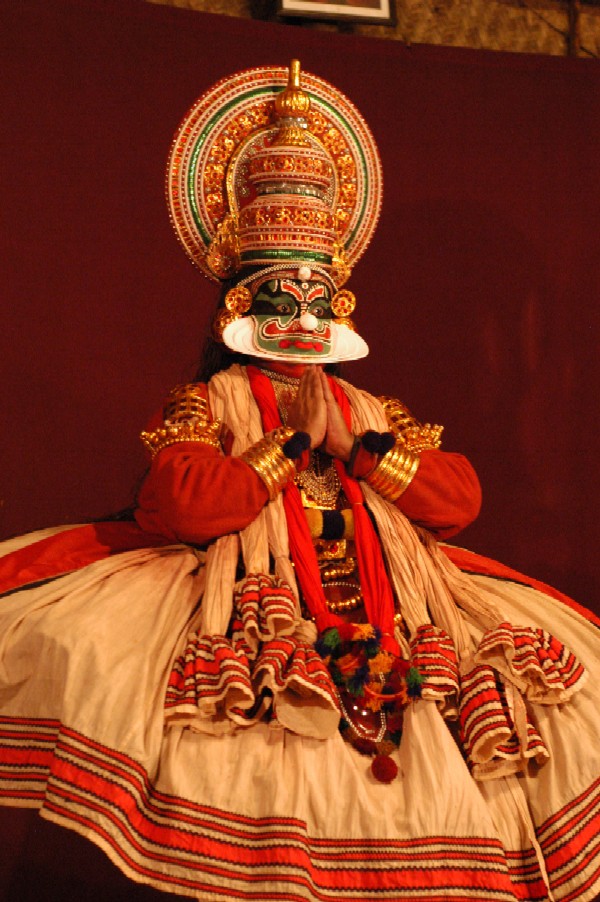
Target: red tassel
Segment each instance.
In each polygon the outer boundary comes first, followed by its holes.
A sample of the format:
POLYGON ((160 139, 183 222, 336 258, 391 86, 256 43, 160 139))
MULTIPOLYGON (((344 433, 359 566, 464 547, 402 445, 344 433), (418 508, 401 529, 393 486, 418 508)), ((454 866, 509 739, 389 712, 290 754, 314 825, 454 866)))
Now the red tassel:
POLYGON ((374 757, 371 767, 373 775, 379 782, 386 783, 392 782, 398 774, 398 768, 395 762, 390 756, 381 754, 374 757))

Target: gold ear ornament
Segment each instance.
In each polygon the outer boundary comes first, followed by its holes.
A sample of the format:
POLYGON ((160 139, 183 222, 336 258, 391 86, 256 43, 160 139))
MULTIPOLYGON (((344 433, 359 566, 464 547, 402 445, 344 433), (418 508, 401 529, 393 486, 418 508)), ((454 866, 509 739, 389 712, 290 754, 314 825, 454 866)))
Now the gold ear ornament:
POLYGON ((331 308, 335 317, 340 318, 346 318, 350 316, 356 307, 356 299, 354 293, 346 289, 343 289, 336 292, 333 297, 331 303, 331 308))
POLYGON ((238 285, 227 292, 224 301, 226 309, 237 316, 242 316, 250 310, 253 298, 250 290, 245 286, 238 285))

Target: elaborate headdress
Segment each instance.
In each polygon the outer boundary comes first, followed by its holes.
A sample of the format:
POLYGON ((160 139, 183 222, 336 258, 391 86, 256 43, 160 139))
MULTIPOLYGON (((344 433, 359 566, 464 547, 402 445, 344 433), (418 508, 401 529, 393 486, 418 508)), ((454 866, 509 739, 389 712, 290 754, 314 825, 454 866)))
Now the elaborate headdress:
MULTIPOLYGON (((214 280, 237 280, 215 325, 215 332, 231 349, 262 355, 252 342, 252 325, 241 320, 252 305, 251 287, 264 278, 319 279, 330 287, 334 316, 331 347, 322 360, 352 359, 366 355, 368 348, 354 331, 349 317, 356 303, 351 291, 339 291, 368 244, 378 218, 382 195, 382 174, 375 142, 366 124, 351 102, 331 84, 305 72, 300 80, 300 64, 295 59, 289 69, 264 67, 244 71, 220 81, 200 98, 185 117, 174 140, 168 165, 167 192, 173 225, 186 252, 205 275, 214 280)), ((273 357, 286 355, 261 353, 273 357)))

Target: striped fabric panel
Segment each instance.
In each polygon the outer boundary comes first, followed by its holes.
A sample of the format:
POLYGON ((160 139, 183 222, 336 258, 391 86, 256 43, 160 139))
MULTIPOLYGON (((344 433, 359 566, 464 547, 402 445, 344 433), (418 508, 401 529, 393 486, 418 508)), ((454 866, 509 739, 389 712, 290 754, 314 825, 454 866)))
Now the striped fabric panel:
POLYGON ((237 656, 247 659, 249 663, 255 660, 257 647, 251 647, 248 642, 248 633, 240 619, 234 615, 230 623, 231 643, 234 650, 237 656))
POLYGON ((522 689, 529 699, 542 703, 554 703, 564 701, 583 684, 584 669, 572 652, 546 630, 517 626, 505 622, 483 635, 475 659, 482 663, 487 661, 504 670, 522 689))
POLYGON ((557 902, 570 902, 581 897, 586 890, 586 897, 591 899, 594 893, 600 892, 600 777, 591 786, 558 812, 546 820, 537 831, 538 839, 545 858, 552 891, 557 902))
POLYGON ((532 847, 516 851, 506 851, 506 858, 513 886, 516 899, 540 902, 547 902, 548 894, 545 880, 541 872, 536 852, 532 847))
POLYGON ((253 675, 258 685, 268 685, 275 693, 291 688, 305 698, 315 692, 329 701, 334 709, 339 710, 336 690, 331 677, 323 660, 313 647, 295 639, 286 637, 272 640, 264 645, 255 667, 253 675))
POLYGON ((570 690, 578 685, 582 680, 585 671, 583 666, 572 652, 560 641, 545 630, 537 629, 536 633, 539 641, 539 658, 545 673, 552 672, 555 668, 559 672, 565 688, 570 690))
POLYGON ((538 731, 532 723, 528 720, 527 725, 526 744, 524 749, 514 733, 509 742, 499 745, 496 751, 496 755, 500 758, 508 759, 514 761, 519 770, 525 759, 534 758, 539 766, 549 759, 550 755, 538 731))
POLYGON ((514 773, 521 770, 526 759, 534 759, 541 765, 550 755, 527 711, 526 732, 524 736, 518 735, 507 699, 506 691, 501 678, 487 665, 477 665, 462 677, 459 715, 461 738, 475 777, 479 779, 487 779, 500 774, 514 773))
POLYGON ((452 639, 444 630, 432 624, 424 624, 419 626, 411 642, 411 664, 417 668, 422 678, 421 694, 422 698, 443 699, 448 696, 453 698, 458 696, 459 685, 457 656, 452 639))
POLYGON ((0 722, 0 799, 4 800, 4 804, 16 804, 22 807, 39 807, 44 801, 53 752, 57 742, 61 726, 59 721, 48 719, 31 720, 1 717, 0 722))
POLYGON ((296 604, 291 588, 280 578, 256 572, 247 576, 235 594, 234 603, 243 624, 248 643, 255 653, 260 643, 274 638, 279 635, 289 635, 294 631, 296 624, 296 604))
POLYGON ((168 712, 183 706, 187 707, 192 705, 209 714, 218 704, 227 708, 234 704, 239 707, 250 707, 254 704, 255 698, 250 677, 250 670, 247 657, 234 649, 230 640, 221 636, 211 636, 194 633, 188 640, 185 651, 174 663, 166 692, 165 705, 168 712))
POLYGON ((462 675, 459 715, 460 719, 461 739, 470 762, 475 763, 487 763, 492 759, 499 746, 504 745, 510 741, 513 731, 506 704, 501 697, 495 672, 488 665, 477 665, 467 673, 462 675))
POLYGON ((515 893, 501 844, 478 836, 431 836, 400 840, 339 840, 311 837, 304 822, 292 817, 251 818, 160 793, 151 786, 144 770, 134 760, 55 723, 6 720, 0 722, 0 790, 8 802, 28 804, 33 787, 37 804, 42 804, 51 819, 91 836, 129 876, 163 889, 217 902, 236 900, 309 902, 367 902, 371 900, 420 900, 424 902, 477 902, 483 898, 504 902, 538 898, 534 874, 524 872, 522 863, 512 867, 513 877, 522 869, 521 885, 534 889, 515 893))

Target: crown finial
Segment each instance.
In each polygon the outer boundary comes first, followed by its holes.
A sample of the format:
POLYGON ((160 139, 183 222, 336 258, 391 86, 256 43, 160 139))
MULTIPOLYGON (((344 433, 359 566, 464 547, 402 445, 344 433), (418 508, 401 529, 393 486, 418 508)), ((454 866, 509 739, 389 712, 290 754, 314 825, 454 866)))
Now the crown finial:
POLYGON ((288 79, 288 83, 286 87, 275 99, 275 110, 278 118, 304 118, 310 110, 310 98, 302 89, 300 85, 300 76, 301 68, 299 60, 295 59, 290 62, 288 79))
POLYGON ((299 146, 309 146, 309 142, 305 135, 307 124, 306 117, 311 107, 310 96, 300 87, 300 73, 301 69, 299 60, 292 60, 289 68, 288 83, 285 89, 274 99, 274 108, 279 127, 279 132, 274 141, 274 145, 299 146))

